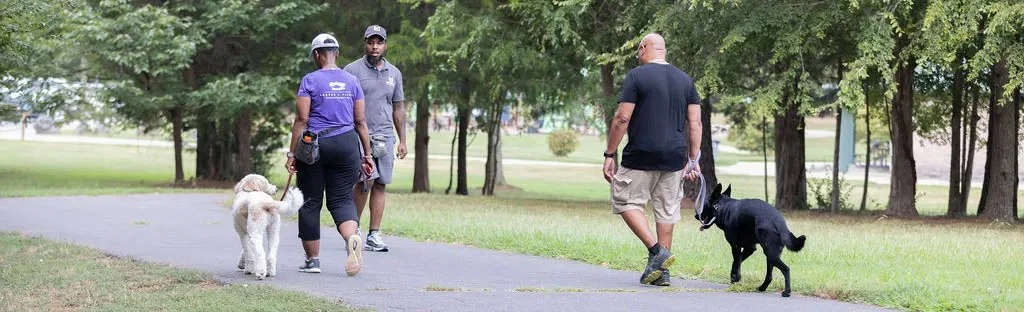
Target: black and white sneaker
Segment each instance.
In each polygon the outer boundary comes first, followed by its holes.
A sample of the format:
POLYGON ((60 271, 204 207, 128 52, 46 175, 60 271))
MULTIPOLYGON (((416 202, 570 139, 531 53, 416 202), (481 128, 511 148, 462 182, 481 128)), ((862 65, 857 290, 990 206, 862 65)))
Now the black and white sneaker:
POLYGON ((364 246, 364 251, 382 252, 386 252, 389 250, 387 245, 383 241, 380 235, 380 231, 372 231, 367 237, 364 246))
POLYGON ((314 257, 314 259, 305 260, 305 264, 303 266, 299 267, 299 271, 301 272, 308 273, 321 273, 320 264, 318 259, 314 257))

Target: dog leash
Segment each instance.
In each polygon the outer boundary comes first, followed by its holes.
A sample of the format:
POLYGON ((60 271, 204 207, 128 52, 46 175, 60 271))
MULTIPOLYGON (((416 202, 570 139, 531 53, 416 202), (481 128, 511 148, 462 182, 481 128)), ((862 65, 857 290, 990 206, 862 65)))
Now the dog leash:
POLYGON ((287 181, 285 186, 284 191, 280 200, 283 201, 285 197, 286 196, 291 184, 292 178, 294 174, 293 173, 289 173, 287 181))
MULTIPOLYGON (((706 183, 703 174, 699 171, 697 171, 697 175, 700 179, 699 190, 695 200, 694 206, 697 210, 697 214, 699 217, 703 210, 704 197, 706 196, 706 183)), ((692 171, 696 167, 701 156, 701 151, 698 151, 698 156, 694 159, 688 159, 687 171, 692 171)), ((703 231, 713 225, 716 218, 714 215, 706 224, 704 221, 698 220, 701 225, 700 231, 703 231)))

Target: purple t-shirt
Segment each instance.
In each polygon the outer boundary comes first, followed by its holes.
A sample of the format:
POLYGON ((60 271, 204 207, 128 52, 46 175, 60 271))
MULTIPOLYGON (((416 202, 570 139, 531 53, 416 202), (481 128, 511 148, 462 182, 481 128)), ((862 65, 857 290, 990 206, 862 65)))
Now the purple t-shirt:
POLYGON ((315 132, 332 127, 341 126, 341 128, 322 135, 326 137, 341 134, 354 129, 354 102, 364 98, 363 90, 354 76, 341 69, 321 69, 310 73, 303 77, 297 92, 297 97, 311 97, 311 104, 308 125, 308 130, 315 132))

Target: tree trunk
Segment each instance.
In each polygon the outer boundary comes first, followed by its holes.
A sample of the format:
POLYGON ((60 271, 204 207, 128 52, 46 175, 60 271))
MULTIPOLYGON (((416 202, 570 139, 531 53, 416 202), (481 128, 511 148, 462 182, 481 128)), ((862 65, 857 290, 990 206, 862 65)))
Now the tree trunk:
POLYGON ((415 155, 412 193, 430 192, 429 167, 429 153, 428 149, 429 139, 430 106, 426 96, 426 91, 421 93, 422 100, 416 102, 416 122, 414 150, 415 155))
POLYGON ((964 211, 966 215, 967 201, 969 197, 973 180, 973 173, 974 161, 976 153, 975 151, 977 140, 977 126, 980 119, 978 112, 980 93, 980 87, 976 85, 973 89, 973 94, 971 104, 971 111, 969 117, 969 123, 970 129, 966 136, 970 136, 967 142, 968 147, 965 152, 966 163, 963 168, 960 195, 961 193, 958 210, 964 211))
MULTIPOLYGON (((897 90, 892 103, 890 113, 891 117, 890 128, 893 155, 891 171, 890 193, 888 200, 887 214, 895 216, 917 216, 916 201, 916 163, 913 152, 913 141, 915 126, 913 119, 914 94, 914 71, 916 67, 916 62, 911 56, 904 63, 900 63, 896 70, 894 81, 897 85, 897 90)), ((898 57, 909 44, 909 39, 901 35, 897 40, 895 53, 898 57)))
POLYGON ((840 148, 840 143, 842 112, 842 108, 836 108, 836 115, 833 155, 832 176, 831 184, 832 188, 830 195, 831 204, 829 209, 833 213, 837 213, 840 208, 839 162, 840 148))
POLYGON ((495 153, 495 176, 494 180, 495 186, 504 186, 508 185, 508 184, 503 172, 503 154, 502 149, 503 141, 500 129, 496 134, 495 153))
POLYGON ((212 179, 214 170, 212 163, 212 149, 213 135, 216 127, 212 125, 214 121, 199 120, 196 126, 197 136, 195 172, 196 179, 212 179))
POLYGON ((183 161, 182 157, 183 149, 183 141, 182 137, 183 127, 183 116, 182 107, 178 106, 171 109, 169 113, 171 118, 172 126, 172 133, 174 145, 175 171, 175 184, 179 184, 184 182, 183 161))
POLYGON ((1017 172, 1014 166, 1017 155, 1017 135, 1014 109, 1015 105, 1010 98, 1003 97, 1004 87, 1009 78, 1005 58, 996 63, 991 70, 993 75, 991 88, 992 96, 989 117, 989 138, 987 148, 987 160, 982 199, 979 206, 979 216, 990 219, 996 219, 1006 221, 1015 220, 1013 213, 1013 201, 1016 188, 1017 172))
POLYGON ((467 103, 463 103, 458 109, 458 138, 457 147, 458 151, 457 172, 457 180, 456 195, 468 195, 467 168, 467 134, 471 111, 468 107, 469 104, 467 100, 467 103))
POLYGON ((767 118, 764 116, 762 116, 762 144, 763 154, 764 176, 764 198, 765 202, 769 202, 769 191, 768 178, 769 174, 768 169, 768 161, 767 140, 766 136, 767 130, 766 126, 767 124, 767 118))
POLYGON ((964 94, 963 96, 965 73, 962 66, 962 60, 958 57, 955 65, 952 89, 952 107, 951 130, 951 149, 950 174, 947 209, 947 217, 961 217, 965 215, 966 211, 960 210, 961 182, 962 162, 960 156, 962 152, 961 139, 962 135, 961 130, 964 94))
POLYGON ((449 178, 449 182, 445 192, 446 195, 450 193, 453 185, 454 171, 454 166, 456 159, 455 154, 455 150, 456 144, 460 134, 459 129, 462 128, 458 126, 459 120, 460 119, 456 119, 456 128, 452 138, 450 145, 450 155, 449 178))
POLYGON ((866 139, 865 159, 864 163, 865 167, 862 196, 860 206, 860 211, 865 211, 866 207, 869 184, 869 176, 871 164, 871 133, 870 96, 868 85, 865 83, 863 87, 865 102, 865 119, 866 139))
POLYGON ((235 161, 236 167, 233 177, 235 180, 239 180, 246 175, 252 173, 252 154, 251 150, 252 128, 253 123, 251 110, 244 110, 235 121, 236 149, 237 156, 235 161))
MULTIPOLYGON (((831 213, 837 213, 840 208, 840 196, 839 173, 839 164, 841 136, 842 112, 842 107, 836 109, 836 121, 834 141, 833 161, 832 172, 831 213)), ((840 59, 837 66, 837 81, 842 81, 844 70, 842 60, 840 59)))
MULTIPOLYGON (((1017 91, 1014 92, 1014 124, 1014 134, 1019 134, 1021 127, 1021 88, 1017 86, 1017 91)), ((1019 187, 1021 183, 1021 179, 1020 175, 1014 175, 1014 213, 1013 211, 1014 220, 1020 220, 1020 214, 1018 211, 1020 205, 1019 198, 1020 195, 1017 191, 1017 187, 1019 187)), ((1020 158, 1014 158, 1014 172, 1020 172, 1021 169, 1020 158)), ((1014 145, 1014 150, 1019 151, 1021 144, 1021 137, 1018 135, 1014 145)))
POLYGON ((697 161, 701 169, 701 173, 704 177, 706 186, 716 185, 718 183, 715 165, 714 149, 711 132, 711 122, 712 108, 710 96, 706 96, 701 102, 702 143, 700 148, 702 157, 697 161))
MULTIPOLYGON (((211 141, 216 138, 211 132, 210 125, 214 122, 203 117, 210 116, 204 112, 193 112, 198 117, 193 122, 193 128, 196 129, 197 136, 196 149, 196 159, 194 176, 196 180, 210 179, 212 165, 208 166, 211 158, 211 141)), ((196 81, 196 73, 193 67, 191 66, 182 70, 181 77, 183 85, 189 90, 193 91, 198 89, 198 85, 196 81)))
POLYGON ((618 105, 617 101, 615 101, 614 79, 613 75, 614 65, 610 63, 601 65, 600 71, 601 77, 601 84, 602 94, 605 99, 600 106, 602 110, 605 123, 605 132, 606 138, 611 128, 611 124, 618 105))
POLYGON ((22 113, 20 124, 21 126, 20 132, 21 134, 20 139, 21 141, 25 141, 25 134, 27 126, 27 118, 29 114, 27 111, 22 113))
POLYGON ((493 196, 495 187, 497 172, 497 153, 496 149, 501 130, 500 123, 500 118, 501 108, 500 104, 495 104, 488 113, 486 128, 488 137, 487 144, 487 152, 485 166, 485 178, 484 185, 482 189, 482 195, 493 196))
POLYGON ((785 92, 791 93, 783 96, 783 111, 775 116, 775 134, 776 189, 775 204, 778 209, 787 209, 804 210, 808 208, 806 183, 805 144, 805 131, 804 118, 799 115, 799 104, 792 94, 796 92, 796 82, 793 88, 785 92))

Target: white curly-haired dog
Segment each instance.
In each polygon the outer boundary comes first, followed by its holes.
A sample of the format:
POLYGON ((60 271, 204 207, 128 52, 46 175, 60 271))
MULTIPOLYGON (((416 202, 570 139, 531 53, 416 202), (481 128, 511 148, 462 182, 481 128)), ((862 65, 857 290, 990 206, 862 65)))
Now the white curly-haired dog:
POLYGON ((259 279, 276 275, 276 261, 279 242, 280 222, 280 215, 297 211, 304 204, 303 194, 296 188, 289 188, 282 201, 277 201, 272 197, 278 189, 263 176, 256 174, 249 174, 241 179, 234 187, 236 194, 233 204, 232 213, 235 228, 241 242, 242 250, 237 266, 247 274, 253 274, 259 279), (269 241, 269 251, 264 252, 264 235, 269 241))

